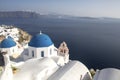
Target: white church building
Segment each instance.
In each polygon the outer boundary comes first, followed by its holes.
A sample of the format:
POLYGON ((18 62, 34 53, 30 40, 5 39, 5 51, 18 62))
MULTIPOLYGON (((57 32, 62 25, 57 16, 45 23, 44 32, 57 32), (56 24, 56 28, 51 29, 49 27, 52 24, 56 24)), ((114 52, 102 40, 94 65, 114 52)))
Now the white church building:
POLYGON ((11 55, 17 52, 18 49, 17 48, 16 42, 10 37, 9 36, 7 37, 1 42, 0 47, 0 51, 2 52, 6 52, 10 55, 11 55))
MULTIPOLYGON (((66 43, 65 42, 61 43, 59 48, 56 48, 54 45, 54 44, 49 36, 45 34, 41 33, 32 37, 32 38, 28 44, 28 48, 26 52, 21 54, 21 56, 23 60, 22 62, 15 62, 11 61, 9 57, 13 55, 10 55, 15 53, 13 53, 14 49, 15 46, 16 48, 16 45, 14 41, 11 39, 10 42, 8 37, 8 40, 3 40, 0 45, 0 49, 1 53, 0 54, 3 55, 3 60, 5 64, 3 65, 3 69, 0 75, 0 80, 92 80, 91 75, 89 71, 86 66, 82 63, 78 61, 74 60, 69 60, 69 50, 66 43), (11 65, 17 68, 18 70, 14 75, 12 71, 11 65), (4 42, 5 44, 5 45, 3 44, 4 42), (9 46, 10 45, 12 46, 9 46)), ((17 49, 17 48, 15 49, 16 51, 17 49)))
POLYGON ((50 37, 45 34, 39 33, 41 34, 38 34, 34 36, 33 37, 29 43, 28 46, 29 44, 29 57, 39 58, 44 57, 48 57, 57 56, 57 52, 58 50, 54 45, 50 38, 48 38, 50 37))

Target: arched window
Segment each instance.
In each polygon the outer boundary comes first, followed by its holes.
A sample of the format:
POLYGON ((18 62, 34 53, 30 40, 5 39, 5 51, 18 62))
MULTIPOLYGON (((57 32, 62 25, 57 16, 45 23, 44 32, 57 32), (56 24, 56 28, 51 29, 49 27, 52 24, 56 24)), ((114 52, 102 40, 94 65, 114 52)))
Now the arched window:
POLYGON ((41 51, 41 57, 44 57, 44 51, 41 51))
POLYGON ((34 51, 32 51, 32 57, 34 57, 34 51))
POLYGON ((14 48, 13 51, 14 53, 14 48))

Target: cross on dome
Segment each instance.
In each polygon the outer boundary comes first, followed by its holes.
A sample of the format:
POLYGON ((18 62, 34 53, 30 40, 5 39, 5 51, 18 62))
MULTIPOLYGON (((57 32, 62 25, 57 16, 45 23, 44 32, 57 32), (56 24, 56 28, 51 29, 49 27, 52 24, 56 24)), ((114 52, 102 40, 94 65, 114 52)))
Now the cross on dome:
POLYGON ((42 34, 42 31, 40 29, 40 34, 42 34))
POLYGON ((5 36, 5 39, 9 38, 7 37, 9 36, 5 36))

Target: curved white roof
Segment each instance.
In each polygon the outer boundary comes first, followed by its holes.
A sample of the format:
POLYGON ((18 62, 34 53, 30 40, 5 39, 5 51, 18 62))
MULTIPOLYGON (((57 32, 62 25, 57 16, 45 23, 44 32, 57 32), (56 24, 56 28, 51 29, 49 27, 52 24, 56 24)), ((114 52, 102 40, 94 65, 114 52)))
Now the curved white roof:
POLYGON ((78 61, 70 61, 69 63, 62 67, 58 70, 50 77, 49 78, 48 80, 80 80, 81 77, 81 80, 84 80, 82 79, 87 80, 91 80, 91 76, 89 72, 89 71, 85 65, 78 61))
POLYGON ((31 59, 27 61, 21 66, 20 65, 19 70, 15 75, 14 73, 13 80, 36 80, 35 77, 36 79, 39 75, 41 78, 40 74, 45 71, 48 71, 48 73, 50 69, 51 70, 51 74, 57 70, 58 66, 57 65, 52 59, 48 58, 44 58, 40 59, 31 59))
POLYGON ((119 69, 111 68, 105 68, 107 69, 103 69, 99 71, 97 71, 94 77, 94 80, 120 80, 120 70, 119 69))

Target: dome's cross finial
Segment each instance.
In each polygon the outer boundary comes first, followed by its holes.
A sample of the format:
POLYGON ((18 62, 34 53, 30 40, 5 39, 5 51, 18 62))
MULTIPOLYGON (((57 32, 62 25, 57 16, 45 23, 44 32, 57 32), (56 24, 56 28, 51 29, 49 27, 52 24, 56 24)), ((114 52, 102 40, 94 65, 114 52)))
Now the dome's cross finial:
POLYGON ((4 37, 6 38, 7 39, 8 39, 8 35, 4 37))
POLYGON ((42 31, 40 29, 40 34, 42 34, 42 31))

